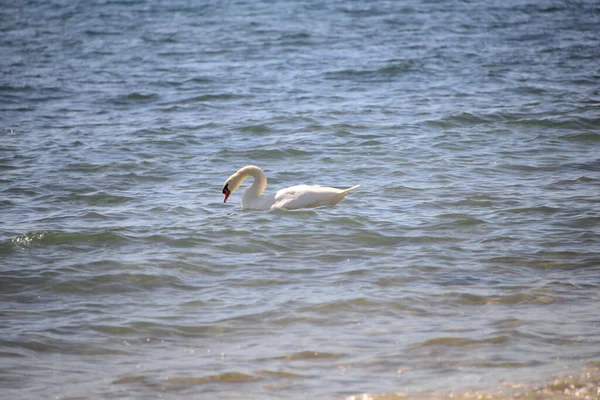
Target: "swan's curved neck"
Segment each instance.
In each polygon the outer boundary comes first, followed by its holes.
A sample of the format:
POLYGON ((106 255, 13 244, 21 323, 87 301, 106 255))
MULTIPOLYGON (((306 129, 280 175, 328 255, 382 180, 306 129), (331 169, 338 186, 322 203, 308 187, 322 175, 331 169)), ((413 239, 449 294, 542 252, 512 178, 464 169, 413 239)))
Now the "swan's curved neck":
POLYGON ((257 198, 261 196, 265 189, 267 184, 267 180, 266 176, 263 171, 259 168, 255 166, 248 166, 243 168, 239 172, 243 180, 249 177, 255 178, 250 187, 245 191, 243 197, 248 199, 253 198, 257 198))

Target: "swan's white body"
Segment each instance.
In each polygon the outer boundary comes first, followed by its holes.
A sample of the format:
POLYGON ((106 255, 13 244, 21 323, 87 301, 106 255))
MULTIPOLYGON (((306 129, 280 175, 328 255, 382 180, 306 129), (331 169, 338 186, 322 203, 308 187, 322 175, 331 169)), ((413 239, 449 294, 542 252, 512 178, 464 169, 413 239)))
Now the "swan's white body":
POLYGON ((242 168, 228 178, 223 186, 224 202, 226 202, 230 194, 239 187, 244 180, 249 177, 254 177, 253 183, 247 188, 242 197, 242 208, 253 210, 292 209, 312 208, 327 205, 333 206, 343 199, 349 192, 360 186, 359 185, 346 189, 340 189, 329 187, 309 185, 299 185, 286 188, 269 195, 262 195, 267 185, 267 180, 263 171, 258 166, 247 166, 242 168))

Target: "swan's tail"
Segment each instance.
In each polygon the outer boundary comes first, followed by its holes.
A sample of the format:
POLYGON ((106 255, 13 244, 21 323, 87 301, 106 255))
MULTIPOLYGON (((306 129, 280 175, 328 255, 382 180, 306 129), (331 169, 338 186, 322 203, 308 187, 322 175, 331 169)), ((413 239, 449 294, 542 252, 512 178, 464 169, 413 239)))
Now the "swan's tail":
POLYGON ((350 188, 344 190, 334 196, 330 204, 331 205, 333 206, 334 205, 341 201, 348 193, 355 189, 359 187, 361 185, 357 185, 350 188))

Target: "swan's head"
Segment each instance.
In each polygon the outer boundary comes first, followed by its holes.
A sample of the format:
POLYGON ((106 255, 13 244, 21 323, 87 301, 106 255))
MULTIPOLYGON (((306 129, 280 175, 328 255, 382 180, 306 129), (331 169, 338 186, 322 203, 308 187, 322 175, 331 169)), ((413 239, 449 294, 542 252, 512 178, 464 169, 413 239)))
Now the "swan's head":
POLYGON ((234 173, 236 174, 231 175, 225 182, 223 186, 222 192, 224 196, 223 202, 225 203, 232 192, 234 192, 240 186, 244 179, 238 173, 234 173))
POLYGON ((223 185, 222 193, 224 194, 224 203, 226 202, 231 193, 238 189, 245 179, 252 176, 256 182, 250 187, 255 189, 251 192, 258 197, 264 191, 266 184, 266 178, 263 172, 258 166, 249 165, 242 168, 228 178, 223 185))

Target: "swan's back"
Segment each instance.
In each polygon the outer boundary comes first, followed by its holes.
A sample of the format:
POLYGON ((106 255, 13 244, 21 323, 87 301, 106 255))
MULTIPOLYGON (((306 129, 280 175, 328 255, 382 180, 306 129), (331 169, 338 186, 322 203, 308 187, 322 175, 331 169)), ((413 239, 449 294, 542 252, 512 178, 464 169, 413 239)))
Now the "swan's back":
POLYGON ((343 199, 348 193, 361 185, 359 185, 343 190, 329 187, 305 185, 297 185, 278 191, 275 195, 275 202, 271 208, 276 209, 282 208, 285 209, 291 209, 312 208, 327 205, 333 206, 343 199))

